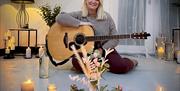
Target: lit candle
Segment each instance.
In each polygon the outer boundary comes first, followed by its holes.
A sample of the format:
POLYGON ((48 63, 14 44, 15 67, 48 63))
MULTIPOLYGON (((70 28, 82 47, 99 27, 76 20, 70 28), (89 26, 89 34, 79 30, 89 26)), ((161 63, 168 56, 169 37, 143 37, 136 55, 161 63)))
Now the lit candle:
POLYGON ((21 91, 34 91, 34 86, 31 80, 26 80, 28 81, 23 82, 21 86, 21 91))
POLYGON ((49 84, 48 89, 48 91, 56 91, 56 86, 53 84, 49 84))
POLYGON ((158 47, 157 51, 158 53, 157 52, 158 58, 163 58, 165 51, 166 50, 162 47, 158 47))

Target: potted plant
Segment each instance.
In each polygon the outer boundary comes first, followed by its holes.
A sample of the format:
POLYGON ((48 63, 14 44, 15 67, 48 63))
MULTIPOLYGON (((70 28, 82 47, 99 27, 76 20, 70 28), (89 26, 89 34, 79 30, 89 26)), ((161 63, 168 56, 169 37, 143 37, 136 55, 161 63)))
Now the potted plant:
POLYGON ((41 13, 40 14, 41 16, 49 27, 51 27, 55 22, 56 16, 60 13, 61 7, 62 6, 55 6, 52 10, 50 6, 46 5, 45 6, 41 6, 40 9, 41 13))

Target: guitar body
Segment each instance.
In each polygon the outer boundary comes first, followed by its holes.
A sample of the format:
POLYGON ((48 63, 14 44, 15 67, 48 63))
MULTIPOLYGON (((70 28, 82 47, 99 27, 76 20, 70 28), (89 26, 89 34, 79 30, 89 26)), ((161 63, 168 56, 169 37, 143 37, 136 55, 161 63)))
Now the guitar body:
MULTIPOLYGON (((47 45, 49 54, 57 61, 61 62, 65 60, 70 58, 74 53, 69 49, 69 43, 74 41, 75 36, 79 33, 82 33, 87 36, 94 36, 94 34, 93 29, 89 26, 81 26, 77 28, 75 27, 69 27, 61 25, 57 23, 55 23, 50 29, 47 35, 47 45), (67 41, 68 39, 68 46, 65 46, 64 39, 65 34, 67 34, 68 38, 67 41)), ((94 46, 94 42, 87 42, 85 46, 85 47, 87 51, 88 52, 92 51, 92 50, 94 46)))

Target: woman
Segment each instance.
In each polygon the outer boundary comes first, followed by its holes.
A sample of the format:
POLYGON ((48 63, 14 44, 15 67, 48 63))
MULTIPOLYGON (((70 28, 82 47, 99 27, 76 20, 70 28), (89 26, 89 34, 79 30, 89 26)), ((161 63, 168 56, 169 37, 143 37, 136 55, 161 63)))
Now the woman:
MULTIPOLYGON (((95 36, 100 35, 113 35, 118 34, 113 20, 109 14, 103 10, 103 0, 84 0, 82 11, 80 11, 69 13, 63 13, 59 14, 56 18, 56 21, 60 24, 67 26, 78 27, 82 25, 89 25, 93 26, 94 30, 95 36)), ((110 66, 110 72, 119 74, 120 73, 125 73, 131 70, 137 65, 137 61, 133 61, 127 58, 123 58, 116 52, 118 51, 113 51, 115 52, 110 53, 107 58, 110 60, 108 62, 110 66)), ((98 47, 101 51, 103 54, 103 49, 114 48, 118 45, 119 41, 120 40, 111 40, 107 41, 101 41, 101 42, 97 44, 100 44, 102 48, 98 47)), ((78 65, 77 60, 74 56, 72 62, 74 67, 78 70, 80 70, 80 66, 78 65)))

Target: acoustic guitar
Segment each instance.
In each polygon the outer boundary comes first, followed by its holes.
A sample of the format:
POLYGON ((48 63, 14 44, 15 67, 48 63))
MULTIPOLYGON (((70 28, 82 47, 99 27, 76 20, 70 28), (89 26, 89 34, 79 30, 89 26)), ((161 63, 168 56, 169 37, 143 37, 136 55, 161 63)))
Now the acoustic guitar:
POLYGON ((88 52, 92 51, 94 47, 94 43, 97 41, 107 40, 116 39, 129 39, 127 38, 134 39, 147 39, 148 36, 150 36, 150 34, 146 32, 138 33, 126 34, 120 35, 102 36, 94 36, 94 32, 92 27, 90 26, 71 27, 64 26, 57 23, 55 23, 50 29, 47 35, 46 40, 46 45, 48 54, 50 57, 51 61, 54 60, 55 60, 61 63, 58 64, 53 62, 54 65, 59 65, 66 63, 69 58, 74 54, 71 49, 70 47, 71 45, 75 45, 78 50, 80 49, 79 45, 84 45, 86 50, 88 52))

